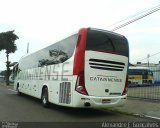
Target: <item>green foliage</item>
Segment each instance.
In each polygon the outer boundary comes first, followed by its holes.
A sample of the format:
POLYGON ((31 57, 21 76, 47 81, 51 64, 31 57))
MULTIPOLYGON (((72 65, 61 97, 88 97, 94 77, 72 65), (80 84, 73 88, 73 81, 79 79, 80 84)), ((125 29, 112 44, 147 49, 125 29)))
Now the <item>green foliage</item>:
POLYGON ((14 53, 17 49, 17 47, 15 43, 15 39, 16 40, 20 38, 15 34, 14 35, 14 30, 12 31, 4 32, 0 33, 0 52, 2 50, 6 50, 6 52, 7 54, 12 53, 14 53))
POLYGON ((5 45, 4 47, 5 44, 4 41, 4 34, 2 33, 0 33, 0 51, 5 49, 5 45))
POLYGON ((16 40, 20 38, 15 34, 14 33, 14 29, 13 31, 9 31, 0 33, 0 51, 2 50, 6 50, 6 55, 7 59, 6 66, 7 70, 6 74, 7 78, 6 80, 6 84, 9 85, 9 79, 10 71, 9 64, 10 66, 9 55, 10 53, 14 53, 17 49, 17 47, 15 43, 15 39, 16 40))

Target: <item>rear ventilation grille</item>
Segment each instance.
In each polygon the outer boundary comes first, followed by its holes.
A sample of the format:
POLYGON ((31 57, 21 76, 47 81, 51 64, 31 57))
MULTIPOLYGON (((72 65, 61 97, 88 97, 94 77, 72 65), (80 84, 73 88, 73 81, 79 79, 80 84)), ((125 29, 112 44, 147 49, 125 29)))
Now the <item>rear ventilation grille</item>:
POLYGON ((60 83, 60 89, 59 102, 60 103, 70 104, 71 102, 71 83, 69 82, 62 82, 64 83, 60 83))
POLYGON ((124 67, 125 67, 125 63, 113 61, 106 60, 94 59, 89 59, 89 64, 91 68, 103 70, 119 71, 123 71, 124 67))

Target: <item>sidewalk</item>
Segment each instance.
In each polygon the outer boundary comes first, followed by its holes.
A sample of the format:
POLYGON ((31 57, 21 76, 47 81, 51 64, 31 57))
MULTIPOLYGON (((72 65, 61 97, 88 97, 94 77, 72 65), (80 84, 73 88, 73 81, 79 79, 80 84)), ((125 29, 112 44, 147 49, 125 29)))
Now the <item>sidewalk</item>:
POLYGON ((151 118, 160 120, 160 101, 154 101, 150 100, 138 99, 128 98, 126 104, 124 106, 120 107, 113 108, 112 110, 117 110, 117 111, 126 113, 136 115, 143 116, 151 118))

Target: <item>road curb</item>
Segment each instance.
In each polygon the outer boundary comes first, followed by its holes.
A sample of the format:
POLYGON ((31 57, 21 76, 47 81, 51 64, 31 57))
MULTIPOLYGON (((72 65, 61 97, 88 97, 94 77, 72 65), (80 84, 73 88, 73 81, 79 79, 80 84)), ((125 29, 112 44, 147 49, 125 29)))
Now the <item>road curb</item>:
POLYGON ((119 112, 117 113, 128 115, 142 118, 146 118, 154 120, 158 121, 156 120, 160 121, 160 118, 152 116, 150 116, 146 114, 130 113, 125 111, 123 111, 116 109, 106 109, 109 110, 113 112, 119 112))

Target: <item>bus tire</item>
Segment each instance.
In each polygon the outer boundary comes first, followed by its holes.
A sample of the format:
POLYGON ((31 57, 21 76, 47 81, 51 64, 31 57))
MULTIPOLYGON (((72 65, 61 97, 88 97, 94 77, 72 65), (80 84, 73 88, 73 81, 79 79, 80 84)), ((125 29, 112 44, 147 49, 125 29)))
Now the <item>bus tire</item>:
POLYGON ((42 91, 42 95, 41 99, 42 103, 45 108, 49 107, 48 93, 48 88, 46 86, 45 89, 44 87, 42 91))

